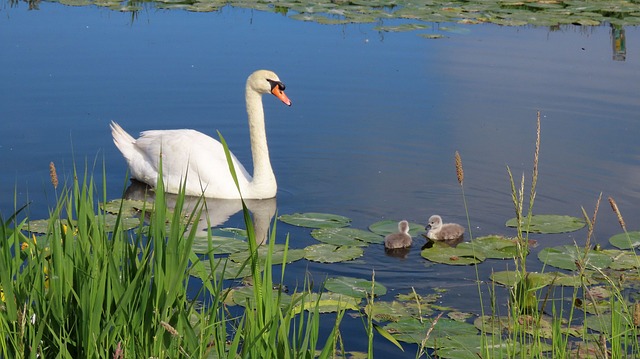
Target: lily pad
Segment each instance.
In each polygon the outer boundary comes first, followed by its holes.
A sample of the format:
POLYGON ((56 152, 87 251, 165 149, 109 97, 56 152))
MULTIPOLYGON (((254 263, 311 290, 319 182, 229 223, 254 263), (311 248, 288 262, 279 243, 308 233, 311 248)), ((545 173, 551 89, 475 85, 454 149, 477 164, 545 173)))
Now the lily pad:
MULTIPOLYGON (((30 232, 30 233, 47 234, 49 230, 49 226, 50 220, 48 219, 40 219, 38 220, 34 220, 28 221, 24 228, 30 232)), ((56 220, 55 227, 59 229, 61 225, 67 226, 68 221, 67 219, 61 220, 56 220)), ((76 220, 71 220, 72 225, 76 224, 76 220)))
MULTIPOLYGON (((213 258, 213 272, 217 278, 228 279, 242 278, 251 275, 251 266, 238 263, 232 261, 227 258, 213 258)), ((191 273, 190 274, 198 278, 204 278, 212 272, 212 269, 208 258, 203 260, 194 265, 190 269, 191 273), (201 273, 202 270, 206 273, 201 273)))
POLYGON ((211 236, 211 244, 212 252, 209 253, 209 241, 206 235, 197 235, 192 246, 192 250, 196 253, 200 254, 227 254, 245 251, 249 250, 247 242, 229 237, 225 237, 211 236))
POLYGON ((115 230, 116 222, 119 220, 118 224, 121 230, 126 231, 135 228, 139 227, 141 224, 141 219, 136 217, 129 217, 119 216, 109 213, 103 214, 104 223, 104 227, 105 231, 109 232, 113 232, 115 230))
MULTIPOLYGON (((570 275, 558 272, 547 272, 543 273, 529 272, 527 274, 530 281, 530 286, 536 288, 549 285, 560 286, 580 287, 583 285, 590 285, 597 282, 588 276, 582 277, 575 275, 570 275)), ((521 273, 514 271, 493 272, 490 277, 494 281, 500 284, 508 286, 514 286, 521 273)))
MULTIPOLYGON (((245 307, 247 306, 247 301, 255 298, 254 286, 243 286, 239 287, 230 289, 228 296, 231 300, 226 302, 227 305, 237 305, 245 307)), ((270 294, 271 294, 273 299, 279 298, 280 307, 284 308, 292 303, 292 297, 287 294, 277 290, 272 290, 270 294)), ((255 306, 255 302, 253 305, 255 306)))
MULTIPOLYGON (((541 233, 550 234, 570 232, 576 231, 584 227, 586 224, 582 219, 575 217, 564 215, 532 215, 530 223, 527 223, 528 219, 526 218, 522 219, 522 228, 524 232, 535 233, 541 233)), ((517 227, 517 221, 515 217, 506 222, 506 227, 517 227)))
POLYGON ((351 219, 340 215, 321 213, 314 213, 310 212, 308 213, 297 213, 286 215, 282 215, 278 217, 279 220, 285 223, 301 227, 314 228, 337 228, 349 226, 351 219))
POLYGON ((323 228, 319 229, 314 229, 310 235, 319 241, 326 243, 340 246, 344 245, 359 246, 365 246, 370 243, 380 243, 384 242, 384 238, 377 234, 371 232, 353 228, 323 228))
POLYGON ((309 246, 304 249, 305 253, 304 257, 309 260, 317 262, 330 263, 342 262, 352 260, 363 255, 363 251, 360 247, 350 246, 338 246, 323 243, 309 246))
POLYGON ((479 237, 470 242, 462 243, 457 246, 457 248, 466 248, 480 252, 487 258, 502 259, 514 258, 517 254, 517 246, 514 241, 501 236, 493 235, 491 236, 479 237))
POLYGON ((542 249, 538 255, 538 258, 544 263, 558 268, 570 270, 576 270, 577 268, 576 262, 580 262, 585 261, 585 267, 602 269, 608 267, 612 260, 609 256, 603 253, 594 251, 589 251, 585 259, 583 259, 585 249, 570 245, 564 245, 566 246, 551 247, 542 249))
POLYGON ((433 247, 425 249, 421 251, 421 256, 433 262, 451 265, 471 265, 479 263, 485 260, 485 256, 482 252, 474 250, 473 248, 441 246, 442 245, 434 245, 433 247))
MULTIPOLYGON (((271 254, 271 258, 272 264, 282 264, 284 261, 285 249, 285 245, 281 244, 274 244, 271 254)), ((305 255, 305 250, 301 249, 294 249, 288 248, 286 255, 286 261, 289 263, 302 259, 305 255)), ((229 257, 232 261, 239 263, 243 263, 249 259, 250 255, 250 251, 244 251, 231 254, 229 257)), ((266 261, 270 248, 269 246, 262 246, 257 249, 257 253, 260 263, 264 263, 266 261)))
POLYGON ((224 237, 245 240, 247 239, 247 233, 244 229, 228 227, 222 228, 215 228, 211 229, 212 236, 219 237, 224 237))
POLYGON ((136 214, 139 214, 142 209, 149 211, 153 209, 154 204, 152 203, 139 200, 121 199, 116 199, 105 203, 101 203, 100 207, 105 211, 112 214, 120 214, 128 216, 132 216, 136 214))
POLYGON ((415 312, 403 302, 395 301, 374 301, 374 302, 367 304, 365 308, 365 313, 376 321, 383 322, 387 321, 396 322, 405 319, 413 318, 415 316, 415 312))
POLYGON ((294 301, 304 295, 304 297, 298 303, 294 305, 293 312, 295 313, 299 313, 303 310, 311 311, 315 311, 317 307, 319 313, 325 313, 336 312, 340 310, 358 310, 361 299, 337 293, 325 292, 319 293, 305 293, 307 294, 297 293, 292 296, 294 301))
POLYGON ((620 249, 631 249, 640 246, 640 231, 631 231, 633 232, 621 233, 617 234, 609 238, 609 242, 614 246, 620 249))
POLYGON ((325 281, 324 285, 326 289, 332 292, 346 295, 357 298, 363 298, 371 295, 373 285, 373 294, 376 296, 380 296, 386 294, 387 290, 385 286, 377 282, 373 283, 372 281, 358 278, 340 276, 342 277, 335 277, 329 278, 325 281))
POLYGON ((503 358, 512 357, 521 352, 521 347, 520 343, 514 343, 511 341, 495 336, 469 335, 464 335, 452 337, 442 338, 436 342, 438 355, 439 358, 448 359, 476 359, 486 356, 490 358, 503 358))
POLYGON ((404 24, 395 26, 378 26, 373 29, 377 31, 390 32, 402 32, 416 30, 424 29, 428 29, 430 27, 429 26, 425 24, 421 24, 412 23, 408 24, 404 24))
MULTIPOLYGON (((369 230, 374 233, 384 236, 394 233, 398 232, 398 221, 388 220, 383 220, 370 225, 369 230)), ((420 224, 409 222, 409 233, 411 236, 415 236, 424 231, 425 226, 420 224)))
POLYGON ((425 345, 429 348, 434 348, 439 341, 448 337, 455 337, 467 335, 477 335, 478 331, 472 324, 457 321, 446 318, 441 318, 434 324, 432 319, 425 320, 421 321, 415 318, 411 318, 388 324, 383 328, 394 336, 397 340, 409 343, 420 343, 424 340, 429 329, 433 328, 425 345))
POLYGON ((616 270, 628 270, 638 268, 640 268, 640 257, 635 253, 630 251, 616 250, 602 250, 601 253, 608 255, 612 258, 612 262, 610 263, 609 268, 616 270))

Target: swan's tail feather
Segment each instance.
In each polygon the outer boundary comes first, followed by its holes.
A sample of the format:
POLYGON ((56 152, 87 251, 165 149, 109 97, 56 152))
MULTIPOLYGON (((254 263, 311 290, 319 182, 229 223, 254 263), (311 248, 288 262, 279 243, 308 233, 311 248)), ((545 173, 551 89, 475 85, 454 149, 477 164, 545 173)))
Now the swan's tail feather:
POLYGON ((114 143, 121 152, 124 153, 126 149, 132 147, 136 140, 124 130, 120 125, 113 121, 112 121, 110 125, 111 130, 114 143))

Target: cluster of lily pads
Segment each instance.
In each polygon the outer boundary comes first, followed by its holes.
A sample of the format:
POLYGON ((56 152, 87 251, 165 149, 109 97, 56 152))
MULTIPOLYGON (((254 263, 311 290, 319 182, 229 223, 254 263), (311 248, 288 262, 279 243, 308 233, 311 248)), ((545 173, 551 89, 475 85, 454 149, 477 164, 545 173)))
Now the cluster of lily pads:
MULTIPOLYGON (((436 350, 440 358, 466 357, 464 353, 475 353, 497 334, 510 331, 513 324, 507 317, 491 316, 476 316, 447 308, 436 305, 441 293, 423 295, 413 292, 398 295, 391 301, 371 300, 387 293, 387 288, 382 284, 362 278, 346 277, 331 277, 325 281, 321 293, 295 293, 289 296, 274 289, 274 295, 280 295, 282 306, 297 300, 296 310, 301 311, 317 305, 322 313, 349 310, 364 313, 379 323, 386 323, 382 329, 398 341, 413 343, 436 350), (447 318, 433 318, 434 311, 447 311, 447 318), (424 335, 430 331, 427 341, 424 335)), ((579 287, 587 284, 592 298, 600 298, 578 307, 588 313, 606 313, 611 296, 605 286, 599 285, 606 271, 640 269, 640 260, 632 250, 640 245, 640 231, 611 236, 610 243, 619 249, 592 250, 585 253, 584 248, 572 245, 543 248, 537 256, 546 265, 573 272, 578 262, 586 263, 587 275, 578 276, 562 271, 526 274, 530 287, 561 286, 579 287)), ((278 220, 287 224, 311 229, 310 235, 319 242, 303 248, 290 248, 281 244, 272 245, 271 260, 273 265, 293 262, 304 259, 324 263, 333 263, 347 261, 361 257, 365 246, 378 245, 383 249, 384 236, 397 231, 397 221, 385 220, 374 223, 365 230, 349 227, 352 221, 344 216, 322 213, 295 213, 278 216, 278 220)), ((217 228, 199 235, 192 248, 195 253, 205 255, 215 252, 214 269, 207 260, 191 270, 214 271, 218 277, 226 279, 244 278, 250 275, 251 267, 245 265, 250 255, 245 230, 236 228, 217 228)), ((517 240, 493 234, 453 245, 434 243, 421 249, 421 257, 433 262, 450 265, 476 265, 487 259, 512 259, 518 255, 517 240)), ((139 227, 141 222, 139 209, 150 207, 143 202, 130 200, 116 200, 101 205, 107 214, 102 217, 106 228, 112 228, 119 217, 119 225, 131 229, 139 227)), ((522 225, 530 233, 546 234, 576 231, 585 226, 585 222, 576 217, 538 214, 522 225)), ((244 306, 253 291, 250 286, 229 287, 226 304, 244 306)), ((594 331, 607 331, 600 320, 586 318, 581 327, 567 327, 563 329, 566 333, 579 337, 585 328, 594 331)), ((491 281, 509 287, 516 285, 520 274, 514 271, 501 271, 492 273, 491 281)), ((552 331, 551 318, 537 318, 538 335, 551 339, 552 331)), ((518 343, 499 342, 493 348, 493 354, 523 350, 518 343)), ((48 224, 45 219, 28 222, 29 231, 33 234, 46 233, 48 224)), ((410 234, 415 237, 425 232, 422 224, 410 223, 410 234)), ((267 257, 268 245, 258 248, 258 259, 263 262, 267 257)), ((638 275, 627 275, 626 281, 638 281, 638 275)), ((516 227, 515 218, 506 222, 506 227, 516 227)))
MULTIPOLYGON (((179 9, 197 12, 208 12, 219 11, 226 6, 279 13, 301 21, 311 21, 322 24, 377 23, 376 31, 399 31, 426 30, 430 22, 440 23, 444 22, 466 24, 490 23, 508 26, 534 25, 539 26, 554 26, 572 24, 586 26, 596 26, 607 23, 619 26, 630 25, 640 25, 640 3, 632 0, 603 1, 551 0, 512 0, 476 1, 420 0, 413 1, 403 0, 390 1, 368 0, 351 1, 335 0, 306 1, 296 0, 248 1, 244 0, 157 0, 150 2, 133 0, 129 1, 113 0, 54 0, 62 4, 77 6, 95 5, 118 11, 133 12, 142 10, 146 4, 152 3, 158 9, 179 9), (394 24, 385 26, 385 21, 394 24)), ((443 36, 431 33, 419 33, 419 35, 430 38, 443 36)), ((461 29, 453 27, 452 31, 457 32, 461 29)), ((446 32, 447 28, 437 28, 446 32)))

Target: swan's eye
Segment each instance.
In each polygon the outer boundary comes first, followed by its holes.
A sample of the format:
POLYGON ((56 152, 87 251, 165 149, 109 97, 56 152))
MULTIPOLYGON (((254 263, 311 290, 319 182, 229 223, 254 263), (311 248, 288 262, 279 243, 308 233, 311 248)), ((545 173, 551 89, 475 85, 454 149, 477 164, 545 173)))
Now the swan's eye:
POLYGON ((281 91, 284 91, 286 87, 285 86, 282 82, 273 80, 267 79, 271 86, 271 90, 273 91, 276 87, 281 91))

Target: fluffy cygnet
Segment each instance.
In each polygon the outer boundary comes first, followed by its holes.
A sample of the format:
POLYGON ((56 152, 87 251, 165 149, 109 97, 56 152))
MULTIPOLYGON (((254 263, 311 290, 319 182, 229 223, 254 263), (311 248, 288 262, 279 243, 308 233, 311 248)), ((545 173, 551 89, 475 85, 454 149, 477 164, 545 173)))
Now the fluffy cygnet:
POLYGON ((403 220, 398 223, 398 227, 399 233, 388 234, 385 238, 385 248, 390 249, 394 249, 410 247, 412 244, 412 238, 409 234, 409 224, 407 220, 403 220))
POLYGON ((459 224, 451 223, 443 223, 442 218, 438 215, 434 215, 429 218, 427 229, 428 229, 427 236, 430 239, 435 241, 450 240, 459 238, 464 235, 465 228, 459 224))

